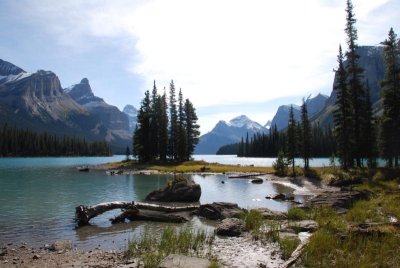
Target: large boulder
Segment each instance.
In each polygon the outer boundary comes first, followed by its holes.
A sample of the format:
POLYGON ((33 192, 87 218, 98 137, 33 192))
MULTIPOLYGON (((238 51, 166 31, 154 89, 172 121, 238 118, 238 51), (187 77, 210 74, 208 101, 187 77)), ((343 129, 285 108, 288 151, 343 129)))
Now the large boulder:
POLYGON ((239 219, 235 218, 229 218, 225 219, 219 224, 215 230, 216 235, 227 236, 238 236, 245 230, 243 221, 239 219))
POLYGON ((195 213, 196 215, 212 220, 222 220, 226 218, 240 218, 241 214, 247 210, 240 208, 239 208, 237 204, 233 203, 223 202, 213 202, 215 203, 201 205, 197 211, 195 213))
POLYGON ((201 194, 201 189, 200 185, 195 183, 191 180, 185 179, 176 179, 169 182, 167 186, 163 189, 156 190, 152 192, 147 195, 146 200, 150 201, 171 202, 198 202, 200 198, 201 194))

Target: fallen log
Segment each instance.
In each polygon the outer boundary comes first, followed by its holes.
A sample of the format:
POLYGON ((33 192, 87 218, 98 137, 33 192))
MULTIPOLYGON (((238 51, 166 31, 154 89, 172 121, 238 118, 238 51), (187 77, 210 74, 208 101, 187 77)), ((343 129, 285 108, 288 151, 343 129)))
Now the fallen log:
POLYGON ((230 175, 227 177, 230 179, 234 179, 247 178, 261 176, 268 174, 273 174, 271 173, 248 173, 244 174, 230 175))
POLYGON ((126 210, 121 214, 113 219, 111 219, 112 224, 116 223, 123 222, 127 219, 131 221, 147 221, 164 222, 181 223, 186 222, 189 220, 188 219, 180 215, 173 214, 169 213, 160 212, 148 211, 144 210, 140 211, 130 210, 126 210))
POLYGON ((197 205, 177 206, 165 206, 157 204, 144 203, 140 202, 136 202, 135 205, 138 209, 142 209, 155 211, 172 212, 177 212, 194 210, 198 209, 200 206, 201 205, 197 205))
POLYGON ((81 205, 75 208, 75 222, 76 220, 78 226, 81 226, 88 225, 90 220, 91 219, 107 211, 115 209, 135 209, 135 206, 133 200, 132 202, 116 201, 117 202, 113 202, 101 203, 94 206, 87 206, 81 205))
POLYGON ((307 238, 306 240, 300 243, 300 244, 291 255, 291 257, 280 267, 283 268, 287 268, 291 266, 297 261, 304 251, 306 246, 307 245, 309 240, 307 238))
POLYGON ((123 209, 124 211, 119 215, 113 219, 111 219, 112 223, 122 222, 126 219, 142 220, 157 221, 183 222, 188 220, 183 220, 178 217, 174 217, 175 215, 168 217, 163 216, 157 217, 153 214, 139 212, 139 210, 157 211, 161 212, 170 213, 186 211, 190 211, 198 209, 201 205, 173 206, 165 206, 157 204, 144 203, 138 202, 133 202, 118 201, 114 202, 101 203, 93 206, 85 206, 81 205, 75 208, 75 220, 77 223, 78 227, 88 225, 90 220, 91 219, 105 212, 115 209, 123 209))

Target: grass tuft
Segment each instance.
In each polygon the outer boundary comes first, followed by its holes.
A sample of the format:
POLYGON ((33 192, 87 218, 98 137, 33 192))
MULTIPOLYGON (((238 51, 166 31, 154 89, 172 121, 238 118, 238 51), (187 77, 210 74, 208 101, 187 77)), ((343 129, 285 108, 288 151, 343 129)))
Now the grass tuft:
POLYGON ((214 235, 210 235, 203 231, 194 231, 188 227, 182 228, 178 230, 171 227, 166 227, 159 238, 149 232, 150 231, 146 228, 143 234, 139 240, 129 241, 127 250, 125 253, 125 257, 130 258, 132 257, 140 259, 143 263, 144 267, 157 267, 164 258, 170 254, 179 254, 191 256, 205 257, 210 258, 211 254, 210 247, 214 239, 214 235))

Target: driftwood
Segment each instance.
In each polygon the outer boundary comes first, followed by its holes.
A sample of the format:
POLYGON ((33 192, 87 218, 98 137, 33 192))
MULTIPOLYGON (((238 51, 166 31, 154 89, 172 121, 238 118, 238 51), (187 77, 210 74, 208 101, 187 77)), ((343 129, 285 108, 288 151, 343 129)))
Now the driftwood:
POLYGON ((287 268, 294 264, 297 261, 304 251, 306 246, 308 243, 308 239, 306 239, 306 240, 300 243, 300 244, 291 255, 291 257, 280 267, 283 268, 287 268))
POLYGON ((146 203, 136 202, 135 204, 138 209, 142 209, 155 211, 170 212, 177 212, 194 210, 198 209, 200 206, 201 205, 197 205, 177 206, 166 206, 155 204, 146 203))
POLYGON ((184 222, 188 220, 182 216, 171 214, 166 214, 169 213, 187 211, 195 210, 199 208, 199 205, 177 206, 165 206, 161 205, 137 202, 111 202, 103 203, 92 206, 85 206, 81 205, 75 208, 75 219, 78 226, 89 225, 89 220, 107 211, 115 209, 123 209, 124 211, 119 215, 113 219, 111 219, 112 223, 116 223, 125 221, 125 219, 134 220, 144 220, 166 222, 184 222), (148 211, 157 211, 163 213, 152 213, 148 211))
POLYGON ((244 174, 232 175, 228 176, 229 179, 232 179, 247 178, 260 176, 264 175, 269 174, 271 173, 248 173, 244 174))
POLYGON ((94 206, 85 206, 81 205, 75 208, 75 219, 77 223, 78 226, 81 226, 88 225, 90 220, 91 219, 107 211, 120 208, 121 209, 125 209, 134 208, 134 202, 130 202, 116 201, 118 202, 113 202, 101 203, 94 206))

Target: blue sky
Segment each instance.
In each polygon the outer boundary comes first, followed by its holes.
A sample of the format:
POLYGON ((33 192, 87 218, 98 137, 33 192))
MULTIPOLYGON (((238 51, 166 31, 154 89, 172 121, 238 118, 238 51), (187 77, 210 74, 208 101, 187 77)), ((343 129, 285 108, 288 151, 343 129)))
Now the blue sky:
MULTIPOLYGON (((156 80, 161 91, 173 78, 177 87, 182 89, 185 97, 190 98, 197 109, 202 133, 209 131, 220 119, 228 120, 243 113, 262 124, 271 119, 280 104, 300 103, 302 98, 319 92, 329 95, 332 89, 333 70, 336 66, 336 58, 339 42, 345 49, 345 0, 286 0, 276 1, 254 0, 168 0, 112 0, 66 0, 62 1, 44 0, 1 0, 0 5, 0 58, 9 61, 30 72, 40 69, 53 70, 59 77, 64 88, 77 83, 84 77, 88 78, 95 94, 121 109, 128 103, 138 107, 145 90, 152 88, 152 81, 156 80)), ((357 21, 359 45, 376 45, 385 39, 391 26, 399 34, 400 0, 353 0, 357 21)))

